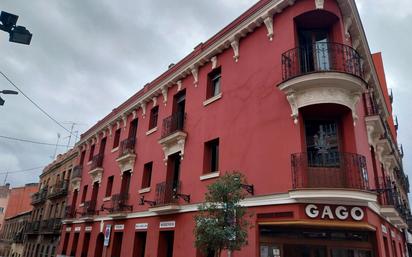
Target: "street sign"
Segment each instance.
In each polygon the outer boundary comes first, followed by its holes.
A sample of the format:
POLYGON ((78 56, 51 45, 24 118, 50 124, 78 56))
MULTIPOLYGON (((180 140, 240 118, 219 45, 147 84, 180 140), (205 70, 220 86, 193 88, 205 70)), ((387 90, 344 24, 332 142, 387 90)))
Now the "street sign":
POLYGON ((104 246, 108 246, 109 245, 111 230, 111 225, 109 224, 107 225, 106 226, 104 236, 104 246))

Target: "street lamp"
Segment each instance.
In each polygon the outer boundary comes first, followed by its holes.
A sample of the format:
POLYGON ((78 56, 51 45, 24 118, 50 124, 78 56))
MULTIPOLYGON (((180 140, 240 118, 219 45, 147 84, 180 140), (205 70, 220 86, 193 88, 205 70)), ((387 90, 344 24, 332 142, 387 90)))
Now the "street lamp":
POLYGON ((0 20, 2 24, 0 24, 0 29, 9 33, 9 41, 11 42, 29 45, 31 41, 32 35, 25 27, 21 26, 16 26, 17 21, 19 16, 2 11, 0 15, 0 20))
MULTIPOLYGON (((17 91, 9 90, 2 90, 1 92, 0 90, 0 94, 13 95, 17 95, 18 93, 17 91)), ((4 99, 0 97, 0 106, 3 106, 5 102, 5 100, 4 99)))

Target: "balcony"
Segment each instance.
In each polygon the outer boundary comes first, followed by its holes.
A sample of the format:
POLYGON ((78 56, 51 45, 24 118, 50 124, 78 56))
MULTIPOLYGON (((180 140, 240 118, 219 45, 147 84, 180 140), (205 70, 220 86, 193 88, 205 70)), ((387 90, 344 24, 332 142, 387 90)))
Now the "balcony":
POLYGON ((100 153, 93 157, 89 174, 91 177, 93 183, 97 182, 100 183, 102 178, 103 172, 103 163, 104 155, 100 153))
POLYGON ((357 120, 356 109, 356 105, 366 88, 366 84, 363 79, 362 60, 359 54, 352 47, 337 43, 317 43, 304 47, 298 47, 290 50, 282 54, 281 60, 282 64, 282 81, 278 86, 286 95, 292 110, 292 116, 297 123, 299 108, 311 105, 318 104, 333 103, 343 105, 352 110, 354 120, 357 120))
POLYGON ((24 241, 24 235, 21 231, 17 233, 13 236, 13 243, 18 244, 22 244, 24 241))
POLYGON ((41 204, 45 202, 47 198, 47 188, 44 188, 37 192, 32 195, 32 199, 31 204, 34 205, 41 204))
POLYGON ((43 234, 58 234, 60 233, 61 225, 61 219, 57 218, 51 218, 53 219, 49 219, 40 221, 40 233, 43 234))
POLYGON ((134 172, 133 171, 133 169, 136 157, 135 147, 136 143, 136 139, 134 136, 133 138, 129 138, 125 140, 123 140, 120 144, 119 151, 119 155, 117 159, 116 160, 122 173, 126 171, 134 172))
POLYGON ((81 213, 82 219, 92 219, 92 217, 98 213, 96 209, 96 201, 94 200, 90 201, 88 201, 84 202, 83 208, 83 212, 81 213))
POLYGON ((71 176, 71 186, 73 190, 79 190, 80 188, 81 181, 83 168, 81 165, 78 165, 73 168, 71 176))
POLYGON ((345 200, 362 203, 369 202, 377 202, 377 195, 369 187, 368 175, 366 165, 366 160, 364 156, 352 153, 332 152, 324 153, 314 152, 304 153, 291 154, 292 178, 292 191, 289 192, 291 198, 299 200, 324 200, 328 201, 345 200))
POLYGON ((127 214, 129 212, 133 211, 133 207, 132 205, 128 205, 129 195, 130 194, 124 193, 119 193, 121 194, 116 194, 111 196, 111 206, 109 207, 102 206, 101 210, 105 210, 109 211, 109 216, 113 218, 124 218, 127 214))
POLYGON ((171 115, 163 120, 162 135, 161 139, 158 141, 161 145, 163 149, 165 157, 164 161, 167 161, 167 157, 175 153, 180 152, 182 159, 184 155, 184 150, 187 133, 184 131, 186 119, 186 113, 182 113, 178 112, 171 115))
POLYGON ((52 186, 50 191, 47 197, 49 198, 47 199, 57 199, 63 197, 64 197, 67 195, 68 187, 68 182, 67 180, 63 180, 56 183, 56 184, 52 186))
POLYGON ((40 230, 40 221, 32 221, 34 222, 30 222, 26 224, 26 226, 25 233, 28 234, 38 234, 40 230))
POLYGON ((408 205, 406 201, 402 201, 402 199, 397 189, 395 182, 391 181, 389 177, 381 178, 378 178, 379 182, 379 189, 377 190, 379 193, 379 201, 381 205, 381 214, 387 217, 390 221, 396 225, 401 225, 405 226, 407 221, 408 216, 410 215, 410 211, 408 205))
POLYGON ((182 194, 181 189, 181 182, 165 181, 156 185, 156 197, 154 206, 148 210, 158 213, 163 213, 174 212, 180 210, 179 198, 183 198, 186 202, 190 202, 190 195, 182 194))
POLYGON ((369 190, 368 178, 366 166, 366 160, 364 156, 350 153, 335 152, 330 152, 326 154, 315 152, 302 153, 292 154, 291 158, 293 183, 293 189, 310 189, 314 188, 319 189, 344 189, 369 190))

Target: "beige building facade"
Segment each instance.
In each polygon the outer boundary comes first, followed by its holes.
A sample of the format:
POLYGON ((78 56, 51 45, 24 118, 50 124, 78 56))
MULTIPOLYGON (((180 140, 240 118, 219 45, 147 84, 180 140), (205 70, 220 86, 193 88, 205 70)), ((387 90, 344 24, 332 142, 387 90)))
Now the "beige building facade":
POLYGON ((65 214, 66 203, 66 198, 70 185, 70 180, 75 160, 77 156, 77 151, 71 150, 66 153, 58 156, 55 161, 48 165, 40 176, 40 180, 38 190, 32 197, 32 202, 33 210, 25 233, 27 237, 24 243, 24 256, 31 257, 43 256, 44 257, 52 257, 56 256, 56 251, 60 237, 61 222, 65 214))

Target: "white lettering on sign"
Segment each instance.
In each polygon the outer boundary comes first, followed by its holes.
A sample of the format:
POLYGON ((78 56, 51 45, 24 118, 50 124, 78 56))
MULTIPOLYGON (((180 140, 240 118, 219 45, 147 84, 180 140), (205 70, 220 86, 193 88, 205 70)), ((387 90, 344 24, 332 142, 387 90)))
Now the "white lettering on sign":
POLYGON ((86 228, 85 226, 85 231, 89 232, 92 231, 92 226, 87 226, 86 228))
POLYGON ((324 206, 320 209, 317 205, 313 204, 308 204, 305 209, 305 211, 306 215, 310 218, 317 218, 333 220, 335 219, 335 217, 340 220, 347 220, 350 216, 353 220, 357 221, 361 221, 364 217, 364 212, 362 208, 358 207, 354 207, 350 208, 345 206, 338 206, 333 210, 331 206, 326 205, 324 206))
POLYGON ((118 224, 114 226, 114 230, 117 231, 124 230, 124 224, 118 224))
POLYGON ((71 227, 67 227, 66 230, 66 232, 70 232, 71 231, 71 227))
POLYGON ((75 227, 74 231, 76 232, 80 232, 81 231, 81 227, 75 227))
POLYGON ((148 223, 139 223, 135 224, 135 230, 143 230, 148 229, 148 223))
POLYGON ((163 221, 165 222, 160 222, 159 228, 174 228, 175 226, 175 221, 163 221))
POLYGON ((387 234, 387 229, 385 225, 381 224, 381 229, 383 233, 387 234))

